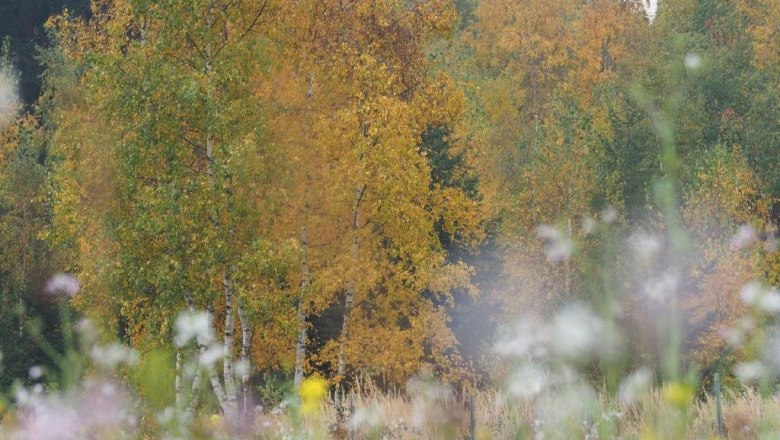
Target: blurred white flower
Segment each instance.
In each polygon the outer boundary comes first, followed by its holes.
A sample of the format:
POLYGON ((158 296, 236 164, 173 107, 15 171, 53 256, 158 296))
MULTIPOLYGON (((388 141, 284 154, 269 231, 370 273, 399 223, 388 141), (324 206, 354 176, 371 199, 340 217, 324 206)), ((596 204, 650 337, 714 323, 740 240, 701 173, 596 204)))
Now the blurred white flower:
POLYGON ((234 373, 236 377, 242 377, 250 374, 251 370, 250 362, 245 359, 238 359, 234 364, 234 373))
POLYGON ((698 54, 691 52, 685 55, 684 63, 687 69, 692 70, 696 70, 700 67, 702 63, 702 59, 698 54))
POLYGON ((677 274, 670 272, 665 272, 660 277, 653 280, 650 280, 643 285, 643 292, 650 300, 661 303, 674 294, 677 289, 679 281, 679 277, 677 274))
POLYGON ((385 408, 380 404, 370 406, 368 407, 361 407, 356 409, 349 419, 348 424, 351 429, 356 430, 363 426, 370 428, 375 428, 381 425, 385 415, 385 408))
POLYGON ((570 438, 564 434, 566 427, 571 426, 572 422, 581 423, 586 420, 590 420, 599 413, 597 393, 585 383, 576 383, 562 388, 554 393, 545 393, 537 400, 536 411, 539 419, 547 434, 554 438, 570 438))
POLYGON ((211 321, 211 315, 205 312, 182 312, 178 317, 175 324, 176 333, 174 341, 177 346, 181 347, 187 344, 194 339, 201 345, 207 345, 213 341, 215 337, 214 330, 211 321))
POLYGON ((97 364, 106 368, 111 369, 120 364, 135 365, 139 359, 138 351, 121 344, 115 343, 107 346, 101 346, 97 345, 92 347, 90 351, 90 356, 97 364))
POLYGON ((765 312, 772 313, 780 312, 780 292, 774 288, 765 288, 755 281, 744 286, 740 292, 740 296, 743 302, 760 310, 765 312))
POLYGON ((611 224, 615 222, 618 218, 618 214, 614 207, 610 206, 601 211, 601 218, 603 222, 607 224, 611 224))
POLYGON ((225 354, 225 348, 221 344, 215 343, 210 345, 207 349, 200 354, 198 360, 200 365, 207 367, 209 367, 221 359, 222 359, 225 354))
POLYGON ((616 342, 613 336, 608 333, 606 324, 588 308, 577 303, 566 307, 556 315, 553 321, 551 331, 551 338, 552 348, 561 356, 568 359, 578 359, 582 360, 593 354, 605 354, 613 349, 616 342))
POLYGON ((504 332, 503 336, 494 344, 494 351, 501 356, 506 357, 521 357, 535 354, 538 342, 540 341, 539 329, 527 320, 522 320, 512 330, 504 332))
POLYGON ((20 408, 18 424, 8 437, 12 439, 71 440, 90 438, 98 438, 99 433, 122 431, 128 433, 135 424, 135 419, 128 409, 128 399, 124 393, 120 393, 116 386, 110 383, 97 381, 87 381, 79 388, 66 394, 59 393, 43 394, 40 384, 30 392, 18 386, 16 393, 16 401, 20 408))
POLYGON ((33 366, 30 368, 28 373, 30 378, 34 380, 38 379, 43 376, 43 368, 40 366, 35 365, 37 366, 33 366))
POLYGON ((524 364, 513 373, 507 386, 507 392, 514 397, 524 399, 535 397, 541 393, 546 382, 546 376, 544 371, 538 366, 530 364, 524 364))
POLYGON ((625 404, 629 404, 633 403, 650 390, 651 384, 652 386, 653 375, 652 371, 646 368, 640 368, 630 374, 620 383, 617 396, 619 401, 625 404))
POLYGON ((729 244, 732 249, 739 249, 744 247, 752 243, 757 240, 758 236, 756 231, 751 225, 747 224, 741 224, 736 233, 730 240, 729 244))
POLYGON ((413 397, 413 405, 411 421, 413 427, 421 430, 425 427, 438 426, 442 426, 452 422, 450 415, 446 409, 454 399, 454 391, 451 387, 440 382, 428 376, 414 378, 407 383, 407 390, 413 397))
POLYGON ((545 241, 547 245, 546 253, 548 261, 555 262, 559 262, 567 259, 571 256, 574 247, 571 238, 566 235, 557 229, 549 225, 541 225, 537 227, 537 236, 545 241))
POLYGON ((72 275, 61 273, 54 276, 47 282, 45 292, 51 294, 64 294, 72 297, 80 290, 80 284, 72 275))
POLYGON ((734 373, 738 380, 747 384, 760 382, 768 377, 769 371, 763 363, 756 361, 751 362, 745 362, 737 364, 734 368, 734 373))
POLYGON ((643 261, 650 261, 661 249, 661 241, 657 236, 644 232, 637 232, 630 237, 628 241, 629 246, 635 255, 643 261))

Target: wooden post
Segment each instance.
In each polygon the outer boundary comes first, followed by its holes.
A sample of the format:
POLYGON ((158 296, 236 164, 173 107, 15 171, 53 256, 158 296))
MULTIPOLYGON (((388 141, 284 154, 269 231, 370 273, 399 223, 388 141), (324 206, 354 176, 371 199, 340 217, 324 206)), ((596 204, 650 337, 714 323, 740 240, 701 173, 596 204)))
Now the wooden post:
POLYGON ((475 405, 475 399, 473 393, 469 397, 468 407, 469 409, 469 440, 476 440, 476 423, 475 410, 476 412, 475 405))
POLYGON ((724 431, 722 411, 721 390, 720 381, 720 377, 719 373, 714 373, 714 390, 716 402, 716 422, 717 432, 719 437, 724 437, 724 431))
MULTIPOLYGON (((354 393, 350 391, 349 398, 349 416, 350 418, 354 416, 355 410, 354 393)), ((352 425, 348 420, 347 424, 347 428, 348 440, 355 440, 355 431, 352 425)))

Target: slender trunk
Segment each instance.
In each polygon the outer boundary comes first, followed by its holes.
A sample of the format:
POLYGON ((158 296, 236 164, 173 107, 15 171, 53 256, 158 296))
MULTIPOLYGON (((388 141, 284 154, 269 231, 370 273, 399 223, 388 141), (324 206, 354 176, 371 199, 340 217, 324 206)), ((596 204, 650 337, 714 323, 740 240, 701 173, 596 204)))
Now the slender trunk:
MULTIPOLYGON (((309 189, 312 180, 307 172, 306 177, 306 184, 303 198, 304 202, 303 211, 303 223, 301 227, 300 240, 302 251, 301 274, 300 290, 297 305, 298 333, 295 350, 294 379, 294 387, 299 387, 302 382, 304 374, 304 364, 306 356, 307 328, 305 308, 305 300, 311 280, 311 270, 309 264, 309 247, 307 225, 309 209, 308 203, 309 189)), ((314 79, 313 73, 309 78, 308 88, 306 94, 306 100, 309 101, 313 95, 314 79)), ((308 123, 305 128, 308 138, 309 127, 308 123)))
MULTIPOLYGON (((220 406, 224 414, 228 415, 232 413, 227 405, 227 396, 219 377, 213 365, 207 365, 207 371, 212 388, 220 406)), ((206 352, 208 348, 206 345, 198 343, 199 352, 202 356, 206 352)), ((212 313, 211 308, 207 306, 207 312, 211 317, 212 313)))
POLYGON ((24 307, 24 303, 23 299, 20 294, 18 308, 19 306, 19 314, 18 323, 19 321, 18 330, 18 335, 20 339, 23 338, 24 334, 24 313, 25 308, 24 307))
POLYGON ((175 386, 175 395, 176 407, 177 411, 182 409, 183 405, 182 384, 183 379, 182 374, 182 357, 183 357, 181 349, 177 349, 176 352, 175 371, 176 371, 174 388, 175 386))
MULTIPOLYGON (((216 372, 213 367, 209 367, 209 377, 215 393, 226 416, 234 416, 236 407, 236 390, 232 365, 233 333, 234 329, 232 307, 234 296, 234 285, 230 272, 223 270, 223 287, 226 303, 225 307, 224 346, 225 353, 223 368, 224 389, 216 372)), ((210 42, 205 46, 204 70, 206 81, 206 125, 205 129, 206 139, 206 172, 211 188, 216 188, 215 176, 213 167, 214 155, 214 138, 211 125, 211 108, 212 102, 211 79, 213 72, 213 59, 212 48, 210 42)), ((214 228, 219 229, 220 227, 218 218, 215 214, 211 221, 214 228)), ((206 21, 211 26, 211 19, 207 14, 206 21)), ((202 353, 206 347, 201 347, 202 353)))
POLYGON ((306 352, 305 348, 307 339, 307 332, 306 315, 304 311, 304 299, 310 283, 310 271, 308 259, 308 237, 306 225, 304 224, 301 229, 301 233, 300 240, 303 254, 302 261, 300 291, 298 300, 297 311, 299 330, 296 345, 294 384, 296 388, 302 383, 304 373, 303 368, 306 352))
MULTIPOLYGON (((227 404, 227 399, 226 394, 219 377, 213 365, 208 365, 207 371, 212 388, 217 398, 219 404, 222 410, 225 415, 233 414, 227 404)), ((201 354, 205 353, 208 348, 202 344, 199 348, 201 354)))
POLYGON ((234 341, 234 331, 235 327, 233 313, 234 287, 233 281, 228 272, 223 272, 225 300, 224 346, 225 348, 223 370, 226 398, 226 404, 229 411, 226 411, 226 415, 233 414, 237 407, 237 392, 233 368, 232 352, 234 341))
POLYGON ((345 301, 343 315, 343 320, 340 345, 339 347, 337 373, 339 380, 343 380, 346 370, 345 350, 349 335, 349 326, 350 316, 356 290, 356 282, 355 278, 357 274, 356 267, 358 263, 360 244, 359 230, 360 228, 360 206, 366 187, 365 185, 361 185, 355 192, 355 201, 353 206, 352 221, 353 239, 351 251, 352 269, 353 274, 345 294, 345 301))
POLYGON ((191 391, 190 400, 185 411, 184 416, 185 420, 192 420, 194 413, 199 401, 200 391, 200 387, 202 379, 202 375, 200 371, 196 371, 196 374, 193 380, 191 391))
POLYGON ((242 364, 241 379, 242 399, 243 413, 247 413, 250 408, 250 398, 249 383, 251 359, 251 332, 249 320, 244 307, 240 305, 238 307, 238 313, 242 329, 242 343, 241 358, 242 364))

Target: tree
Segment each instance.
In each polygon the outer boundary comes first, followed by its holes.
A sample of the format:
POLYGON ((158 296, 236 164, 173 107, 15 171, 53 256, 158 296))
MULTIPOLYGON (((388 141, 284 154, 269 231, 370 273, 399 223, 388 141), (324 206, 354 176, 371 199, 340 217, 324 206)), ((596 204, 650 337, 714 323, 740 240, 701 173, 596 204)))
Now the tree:
MULTIPOLYGON (((270 86, 280 104, 279 138, 287 142, 295 177, 290 179, 301 185, 290 195, 289 236, 298 236, 306 258, 302 265, 302 311, 298 319, 303 330, 307 314, 318 314, 335 302, 342 313, 340 337, 327 343, 313 361, 324 366, 329 364, 337 377, 344 378, 349 372, 364 368, 370 375, 384 370, 388 379, 398 382, 417 369, 430 351, 436 362, 446 368, 451 360, 439 357, 449 340, 444 309, 421 293, 427 290, 447 298, 452 286, 467 283, 467 269, 462 263, 448 263, 435 228, 440 220, 450 232, 460 231, 464 238, 473 236, 479 225, 474 203, 459 189, 431 184, 430 164, 420 147, 422 134, 431 126, 452 126, 458 117, 461 101, 449 77, 429 75, 425 51, 434 38, 449 30, 455 13, 445 1, 430 1, 412 5, 392 1, 344 5, 334 2, 301 2, 285 6, 277 38, 282 45, 276 78, 290 78, 270 86), (386 353, 392 349, 402 361, 389 365, 386 353)), ((301 375, 301 354, 299 350, 297 377, 301 375)))
MULTIPOLYGON (((267 10, 267 1, 218 2, 167 1, 157 2, 95 1, 90 20, 73 20, 64 15, 54 22, 67 60, 83 69, 73 109, 61 106, 58 146, 62 166, 54 179, 56 203, 64 207, 58 221, 65 237, 79 237, 75 245, 88 292, 80 301, 84 308, 92 298, 124 322, 130 339, 156 345, 170 342, 172 321, 180 311, 195 307, 211 311, 222 325, 225 350, 222 380, 210 369, 210 381, 224 413, 232 416, 239 408, 239 388, 234 380, 235 310, 242 327, 240 358, 248 363, 252 329, 249 307, 263 302, 263 273, 243 263, 257 260, 255 252, 264 251, 264 217, 274 202, 264 187, 271 178, 274 156, 263 141, 262 115, 251 86, 262 65, 255 62, 260 44, 258 24, 267 10), (108 242, 94 249, 88 241, 93 237, 104 237, 108 242), (89 206, 95 199, 103 201, 100 207, 89 206), (111 297, 121 291, 119 304, 111 297), (85 220, 73 213, 89 213, 85 220)), ((248 371, 239 380, 247 387, 248 371)))

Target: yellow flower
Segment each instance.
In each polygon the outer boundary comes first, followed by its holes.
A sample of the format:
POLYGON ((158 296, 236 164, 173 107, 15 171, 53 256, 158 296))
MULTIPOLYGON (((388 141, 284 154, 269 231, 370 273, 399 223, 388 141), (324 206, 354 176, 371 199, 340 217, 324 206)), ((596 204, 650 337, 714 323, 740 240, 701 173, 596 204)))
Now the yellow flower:
POLYGON ((693 391, 692 387, 686 384, 678 382, 667 383, 663 388, 663 398, 668 403, 679 408, 684 408, 688 406, 693 398, 693 391))
POLYGON ((304 379, 300 386, 299 391, 301 402, 301 412, 304 414, 309 414, 316 413, 320 410, 320 405, 327 393, 328 387, 327 381, 318 376, 311 376, 305 379, 304 379))

